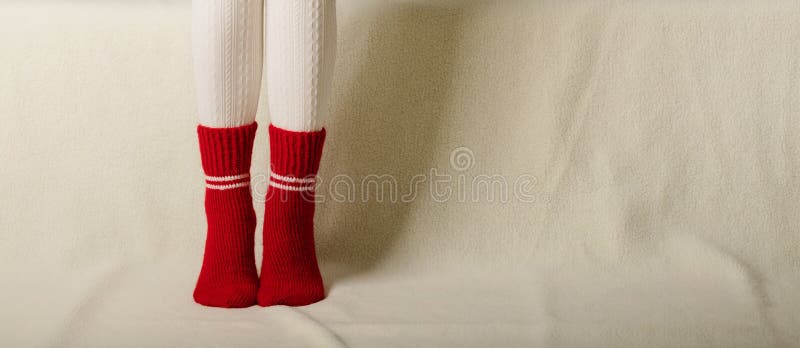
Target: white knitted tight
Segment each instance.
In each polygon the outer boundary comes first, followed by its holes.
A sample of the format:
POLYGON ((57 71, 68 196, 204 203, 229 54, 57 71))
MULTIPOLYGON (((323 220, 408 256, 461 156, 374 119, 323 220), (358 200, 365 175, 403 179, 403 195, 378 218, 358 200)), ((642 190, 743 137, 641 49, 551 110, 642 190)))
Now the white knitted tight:
POLYGON ((296 131, 318 131, 324 126, 329 113, 329 103, 336 46, 336 27, 335 0, 266 0, 266 40, 264 40, 264 0, 193 0, 193 50, 199 118, 201 124, 210 127, 233 127, 251 124, 255 120, 261 85, 263 54, 266 46, 268 112, 272 123, 279 128, 296 131))

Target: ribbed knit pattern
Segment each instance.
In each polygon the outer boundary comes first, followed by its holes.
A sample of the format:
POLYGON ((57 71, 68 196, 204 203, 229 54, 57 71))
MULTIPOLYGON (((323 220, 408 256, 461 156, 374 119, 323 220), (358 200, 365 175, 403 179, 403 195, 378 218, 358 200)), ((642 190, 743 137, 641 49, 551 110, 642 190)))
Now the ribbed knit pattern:
POLYGON ((257 123, 246 126, 231 128, 210 128, 198 125, 198 133, 202 164, 206 177, 205 207, 208 225, 204 257, 202 267, 194 293, 195 302, 208 306, 231 308, 247 307, 255 304, 258 285, 258 279, 254 254, 254 238, 256 219, 249 185, 250 179, 249 172, 253 144, 257 123))
POLYGON ((325 130, 314 132, 294 132, 281 129, 271 125, 269 129, 272 173, 267 194, 263 236, 264 244, 260 288, 258 294, 258 304, 262 306, 279 305, 300 306, 314 303, 324 298, 324 288, 317 262, 315 249, 313 220, 315 209, 313 183, 319 167, 325 136, 325 130))

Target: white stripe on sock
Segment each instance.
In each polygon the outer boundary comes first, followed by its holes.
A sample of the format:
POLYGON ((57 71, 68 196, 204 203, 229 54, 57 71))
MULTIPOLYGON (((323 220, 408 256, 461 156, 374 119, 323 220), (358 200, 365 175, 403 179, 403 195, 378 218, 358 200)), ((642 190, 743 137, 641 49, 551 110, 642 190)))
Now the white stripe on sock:
POLYGON ((304 178, 300 178, 284 176, 278 174, 272 173, 270 175, 271 177, 287 183, 297 183, 304 184, 313 183, 317 182, 315 177, 304 178))
POLYGON ((206 181, 216 182, 229 181, 237 180, 247 178, 251 177, 250 176, 249 172, 245 174, 238 175, 232 176, 223 176, 219 177, 213 176, 206 176, 206 181))
POLYGON ((275 182, 271 180, 270 181, 270 186, 280 189, 288 191, 310 191, 314 190, 315 187, 313 185, 309 186, 290 186, 275 182))
POLYGON ((210 189, 219 190, 228 190, 242 187, 246 187, 250 185, 250 182, 243 182, 241 183, 232 184, 226 185, 219 185, 207 184, 206 187, 210 189))

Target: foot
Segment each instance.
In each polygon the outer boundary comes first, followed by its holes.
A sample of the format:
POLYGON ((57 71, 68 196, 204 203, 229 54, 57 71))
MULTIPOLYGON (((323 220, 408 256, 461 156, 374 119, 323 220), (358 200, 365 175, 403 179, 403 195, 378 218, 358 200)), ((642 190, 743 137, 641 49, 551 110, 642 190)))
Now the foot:
POLYGON ((249 172, 251 151, 256 128, 256 123, 249 126, 230 128, 209 128, 202 126, 198 127, 203 168, 206 174, 205 209, 208 225, 203 263, 194 293, 194 298, 197 303, 208 306, 228 308, 239 308, 255 305, 259 283, 254 254, 254 237, 256 220, 250 188, 250 177, 249 172))
POLYGON ((315 208, 314 189, 326 131, 308 132, 293 132, 270 126, 270 146, 272 171, 267 195, 263 235, 264 247, 260 285, 257 301, 260 306, 280 305, 303 306, 322 300, 325 295, 315 250, 313 221, 315 208))

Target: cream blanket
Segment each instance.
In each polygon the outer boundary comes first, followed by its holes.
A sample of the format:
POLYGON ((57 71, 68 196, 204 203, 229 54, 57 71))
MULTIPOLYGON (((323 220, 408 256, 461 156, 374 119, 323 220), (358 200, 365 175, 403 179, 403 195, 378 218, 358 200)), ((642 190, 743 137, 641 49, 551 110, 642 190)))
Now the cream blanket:
MULTIPOLYGON (((303 308, 208 309, 192 303, 191 294, 204 245, 203 182, 194 128, 196 123, 189 40, 189 1, 132 1, 6 2, 0 4, 0 243, 0 346, 17 347, 800 347, 800 7, 797 1, 410 1, 339 0, 339 50, 332 121, 323 165, 316 233, 329 299, 303 308)), ((267 157, 266 132, 259 132, 253 171, 259 192, 263 192, 267 157)), ((269 113, 262 106, 258 121, 267 125, 269 113)))

